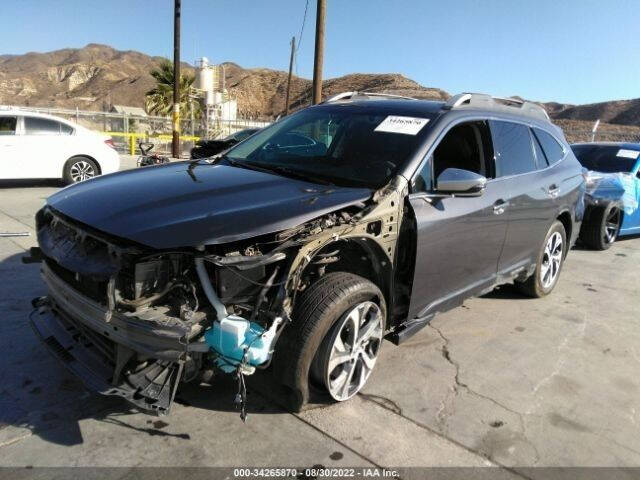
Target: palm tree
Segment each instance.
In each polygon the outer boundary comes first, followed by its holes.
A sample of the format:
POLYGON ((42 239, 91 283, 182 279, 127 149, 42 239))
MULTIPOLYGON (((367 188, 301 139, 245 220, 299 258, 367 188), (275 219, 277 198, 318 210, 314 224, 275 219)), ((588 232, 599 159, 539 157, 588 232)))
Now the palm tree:
MULTIPOLYGON (((153 69, 150 73, 152 77, 156 80, 156 86, 146 93, 146 109, 148 113, 164 116, 170 115, 172 111, 173 101, 174 71, 173 64, 167 60, 163 60, 157 68, 153 69)), ((181 74, 180 79, 180 111, 183 117, 189 114, 191 106, 189 97, 193 88, 195 77, 187 74, 181 74)), ((201 110, 199 102, 192 103, 195 118, 199 118, 201 114, 201 110)))

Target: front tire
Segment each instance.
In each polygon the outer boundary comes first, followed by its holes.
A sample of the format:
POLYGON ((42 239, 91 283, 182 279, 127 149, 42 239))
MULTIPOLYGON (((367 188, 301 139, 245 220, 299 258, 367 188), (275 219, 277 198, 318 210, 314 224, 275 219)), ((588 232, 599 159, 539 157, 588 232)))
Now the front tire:
POLYGON ((360 276, 345 272, 333 272, 325 275, 301 294, 294 309, 292 324, 286 328, 279 342, 274 359, 275 372, 279 380, 291 390, 290 407, 294 410, 300 410, 309 400, 310 386, 315 386, 328 393, 332 401, 343 401, 352 397, 362 389, 370 375, 379 353, 386 324, 386 305, 382 294, 376 285, 360 276))
POLYGON ((63 175, 63 180, 67 185, 84 181, 99 175, 99 169, 96 162, 86 157, 77 156, 69 159, 64 166, 63 175))
POLYGON ((595 207, 590 213, 588 221, 582 227, 580 233, 580 238, 584 244, 593 249, 598 250, 606 250, 614 243, 617 238, 622 218, 622 212, 617 206, 610 204, 606 206, 595 207))
POLYGON ((379 307, 374 301, 364 301, 356 305, 341 316, 335 323, 323 341, 321 346, 316 355, 312 367, 312 376, 321 383, 334 401, 346 401, 360 391, 368 379, 375 365, 382 340, 384 328, 383 316, 379 307))
POLYGON ((536 267, 534 273, 523 282, 516 282, 516 284, 521 291, 528 296, 536 298, 540 298, 550 294, 557 282, 562 268, 568 247, 564 225, 557 219, 551 226, 545 238, 537 258, 536 267))

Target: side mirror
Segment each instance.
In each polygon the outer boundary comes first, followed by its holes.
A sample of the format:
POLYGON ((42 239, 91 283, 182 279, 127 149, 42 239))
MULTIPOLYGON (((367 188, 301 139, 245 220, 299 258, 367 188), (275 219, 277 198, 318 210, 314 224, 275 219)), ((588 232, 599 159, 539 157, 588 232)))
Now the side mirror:
POLYGON ((445 193, 460 196, 481 196, 486 186, 487 179, 483 176, 473 172, 466 170, 454 168, 446 168, 437 178, 436 189, 438 193, 445 193))

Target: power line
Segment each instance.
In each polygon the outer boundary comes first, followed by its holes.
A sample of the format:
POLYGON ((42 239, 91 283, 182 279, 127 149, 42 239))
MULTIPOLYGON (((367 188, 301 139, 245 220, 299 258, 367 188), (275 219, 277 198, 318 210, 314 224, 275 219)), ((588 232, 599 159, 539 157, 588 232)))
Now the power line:
POLYGON ((298 63, 297 54, 299 50, 301 43, 305 25, 306 23, 307 13, 309 4, 309 0, 306 0, 305 8, 304 12, 303 19, 299 35, 297 45, 294 52, 294 61, 296 76, 299 76, 298 71, 298 63))
POLYGON ((297 46, 296 50, 300 48, 303 33, 306 21, 307 14, 309 2, 309 0, 306 0, 305 8, 303 18, 302 24, 297 44, 297 46))

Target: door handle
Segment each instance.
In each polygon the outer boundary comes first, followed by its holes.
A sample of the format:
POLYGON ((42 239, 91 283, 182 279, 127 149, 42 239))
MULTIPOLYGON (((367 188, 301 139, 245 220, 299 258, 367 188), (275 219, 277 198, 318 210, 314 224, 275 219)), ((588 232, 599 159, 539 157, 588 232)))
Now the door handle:
POLYGON ((554 184, 550 186, 547 191, 548 195, 552 198, 556 198, 559 194, 560 190, 558 186, 554 184))
POLYGON ((509 203, 504 201, 505 200, 499 200, 494 203, 493 207, 493 211, 495 215, 500 215, 504 213, 506 209, 509 205, 509 203))

